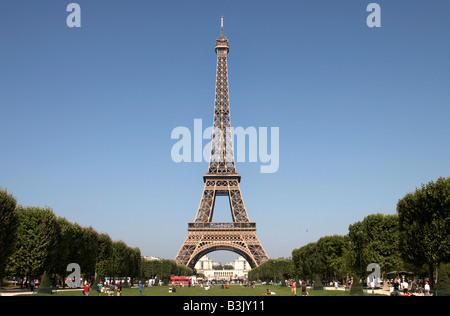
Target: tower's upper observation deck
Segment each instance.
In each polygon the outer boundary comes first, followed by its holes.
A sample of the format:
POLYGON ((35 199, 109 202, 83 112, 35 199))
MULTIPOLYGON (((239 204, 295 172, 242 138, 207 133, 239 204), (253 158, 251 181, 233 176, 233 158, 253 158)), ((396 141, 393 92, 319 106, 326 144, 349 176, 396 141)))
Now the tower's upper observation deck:
POLYGON ((224 36, 223 31, 223 15, 221 18, 221 32, 220 36, 216 39, 215 50, 217 54, 218 50, 226 50, 227 54, 229 51, 229 46, 228 39, 224 36))

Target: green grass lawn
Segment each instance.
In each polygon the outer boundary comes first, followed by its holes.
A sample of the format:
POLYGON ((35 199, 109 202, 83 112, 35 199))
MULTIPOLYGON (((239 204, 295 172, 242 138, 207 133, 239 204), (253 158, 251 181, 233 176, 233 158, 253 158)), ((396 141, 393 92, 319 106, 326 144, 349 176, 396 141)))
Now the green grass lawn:
MULTIPOLYGON (((253 289, 246 287, 235 285, 229 286, 228 289, 222 289, 220 285, 218 286, 213 286, 208 290, 199 286, 191 287, 182 287, 176 288, 176 293, 169 293, 169 286, 157 286, 144 288, 143 292, 143 296, 243 296, 247 297, 252 296, 265 296, 266 289, 269 289, 277 294, 272 296, 292 296, 291 289, 288 287, 270 286, 257 286, 253 289)), ((349 294, 338 290, 308 290, 310 296, 349 296, 349 294)), ((83 296, 82 290, 65 290, 52 294, 52 296, 83 296)), ((124 288, 122 292, 122 296, 140 296, 139 288, 135 287, 133 288, 124 288)), ((96 290, 91 290, 89 296, 108 296, 104 293, 98 294, 96 290)), ((297 296, 301 296, 301 291, 297 288, 297 296)), ((38 296, 41 294, 33 294, 38 296)), ((369 296, 373 294, 365 294, 369 296)))

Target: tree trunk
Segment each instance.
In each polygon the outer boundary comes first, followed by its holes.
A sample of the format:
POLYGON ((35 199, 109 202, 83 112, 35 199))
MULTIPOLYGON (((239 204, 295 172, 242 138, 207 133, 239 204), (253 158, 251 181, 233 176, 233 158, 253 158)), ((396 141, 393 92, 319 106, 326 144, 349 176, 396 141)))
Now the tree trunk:
POLYGON ((433 264, 431 263, 429 263, 428 268, 428 274, 430 289, 430 296, 434 291, 435 287, 433 275, 433 264))
POLYGON ((388 290, 389 286, 388 285, 387 278, 387 274, 386 269, 383 269, 382 275, 383 285, 383 290, 388 290))

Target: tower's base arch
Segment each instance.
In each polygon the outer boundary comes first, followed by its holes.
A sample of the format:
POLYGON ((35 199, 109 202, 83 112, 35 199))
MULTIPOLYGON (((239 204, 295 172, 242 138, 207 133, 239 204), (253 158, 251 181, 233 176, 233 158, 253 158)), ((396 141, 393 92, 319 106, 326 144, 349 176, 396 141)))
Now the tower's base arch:
POLYGON ((243 257, 248 262, 252 269, 258 266, 268 259, 267 255, 256 235, 256 228, 252 227, 254 223, 228 223, 210 223, 206 228, 204 223, 201 228, 192 226, 200 226, 196 223, 190 223, 190 227, 188 230, 188 235, 179 252, 175 260, 178 264, 183 264, 193 269, 200 258, 209 253, 214 251, 225 250, 237 253, 243 257), (239 224, 237 228, 232 227, 233 224, 239 224))

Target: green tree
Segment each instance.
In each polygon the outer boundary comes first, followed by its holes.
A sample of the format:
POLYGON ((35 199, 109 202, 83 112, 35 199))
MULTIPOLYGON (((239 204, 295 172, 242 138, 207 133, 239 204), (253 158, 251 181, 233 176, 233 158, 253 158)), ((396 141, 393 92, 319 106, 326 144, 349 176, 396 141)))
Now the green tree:
POLYGON ((450 296, 450 280, 444 264, 440 264, 438 272, 438 275, 436 287, 437 295, 440 296, 450 296))
POLYGON ((114 241, 112 244, 112 253, 111 262, 109 268, 109 275, 115 278, 118 277, 127 277, 129 273, 129 259, 130 255, 129 248, 124 241, 114 241))
POLYGON ((176 272, 175 275, 182 276, 192 276, 194 273, 193 269, 190 268, 186 266, 181 264, 177 264, 176 268, 176 272))
POLYGON ((161 280, 165 283, 163 284, 168 284, 170 279, 170 275, 173 274, 176 270, 176 264, 174 260, 168 260, 162 259, 164 260, 160 260, 159 274, 158 275, 160 280, 161 280))
POLYGON ((306 245, 296 249, 292 250, 292 255, 293 275, 297 278, 304 280, 313 280, 317 268, 316 251, 316 244, 317 243, 313 242, 306 245))
POLYGON ((97 261, 98 251, 98 233, 91 227, 81 227, 81 237, 78 241, 79 251, 80 257, 78 262, 77 262, 80 266, 81 272, 85 275, 87 279, 91 280, 95 275, 95 270, 97 261))
POLYGON ((98 233, 91 227, 83 227, 76 223, 70 223, 67 219, 58 217, 56 222, 57 222, 55 233, 56 239, 56 244, 52 253, 52 260, 50 260, 51 271, 59 275, 63 278, 67 275, 66 267, 70 263, 76 263, 80 265, 81 273, 90 280, 95 274, 98 252, 98 233))
POLYGON ((98 248, 96 268, 96 272, 95 276, 96 284, 101 280, 108 276, 109 268, 111 261, 113 245, 113 241, 109 235, 105 233, 101 233, 98 238, 98 248))
POLYGON ((285 284, 285 280, 288 279, 293 278, 293 265, 291 259, 278 258, 280 259, 271 259, 266 261, 259 266, 255 268, 250 271, 248 276, 249 280, 255 281, 260 280, 267 281, 280 282, 283 287, 285 284))
POLYGON ((350 290, 350 295, 354 296, 358 296, 363 295, 363 288, 361 283, 359 279, 360 278, 354 278, 350 290))
MULTIPOLYGON (((404 260, 419 267, 425 264, 428 266, 428 276, 432 281, 434 268, 438 266, 441 262, 450 262, 450 177, 446 178, 441 177, 435 182, 431 181, 425 185, 422 184, 421 188, 416 189, 414 193, 409 193, 399 200, 397 206, 397 210, 399 218, 400 242, 400 250, 404 260)), ((431 286, 434 286, 434 282, 431 282, 431 286)))
MULTIPOLYGON (((70 222, 66 218, 58 217, 57 222, 55 233, 56 237, 56 245, 54 249, 51 267, 53 268, 50 270, 54 273, 60 275, 63 279, 67 274, 66 268, 69 263, 76 262, 73 257, 74 251, 72 250, 76 245, 75 226, 70 222)), ((63 287, 65 287, 65 283, 63 281, 63 287)))
POLYGON ((51 286, 49 274, 45 271, 43 275, 38 289, 38 293, 41 294, 52 294, 52 286, 51 286))
POLYGON ((43 209, 36 207, 25 207, 18 206, 19 219, 18 236, 14 252, 10 258, 10 263, 14 271, 18 272, 20 276, 27 276, 29 279, 41 276, 45 270, 49 267, 52 259, 52 253, 56 243, 55 234, 57 224, 56 217, 52 210, 48 208, 43 209))
POLYGON ((387 288, 387 272, 392 269, 396 268, 400 269, 403 265, 399 250, 399 240, 398 215, 386 215, 378 213, 366 216, 361 222, 357 222, 349 226, 349 236, 352 247, 352 271, 359 276, 367 275, 366 267, 371 263, 377 263, 380 267, 382 274, 382 278, 387 288))
POLYGON ((345 278, 346 274, 344 257, 344 253, 348 246, 349 240, 348 236, 332 235, 334 236, 324 236, 319 239, 316 244, 317 247, 315 253, 316 253, 317 267, 316 272, 322 276, 324 280, 330 281, 335 280, 341 280, 345 278))
POLYGON ((5 268, 9 257, 14 250, 14 245, 17 237, 18 221, 18 213, 16 209, 17 201, 12 195, 8 193, 6 189, 0 189, 0 289, 2 286, 2 282, 4 275, 5 268))
POLYGON ((323 287, 322 278, 320 274, 321 273, 317 273, 315 274, 313 290, 323 290, 323 287))
POLYGON ((158 260, 148 260, 142 259, 140 264, 142 273, 141 276, 144 280, 148 279, 155 278, 162 280, 166 284, 170 281, 170 277, 172 274, 178 276, 192 276, 194 271, 190 268, 183 265, 178 264, 173 260, 164 260, 166 259, 158 260))
POLYGON ((347 253, 349 256, 349 267, 352 273, 356 275, 358 280, 363 276, 364 272, 363 273, 364 268, 369 262, 364 261, 363 254, 363 249, 365 244, 364 231, 364 226, 362 222, 357 222, 349 226, 349 231, 348 235, 350 240, 349 245, 349 252, 347 253))
POLYGON ((140 278, 141 276, 141 272, 140 274, 141 268, 141 252, 139 248, 135 247, 134 248, 130 248, 130 261, 129 272, 129 276, 133 282, 134 277, 135 278, 140 278))
POLYGON ((69 253, 68 257, 70 258, 69 261, 75 263, 79 264, 80 266, 81 273, 84 273, 84 267, 82 266, 84 250, 83 249, 83 242, 82 242, 84 238, 83 227, 77 223, 71 223, 70 228, 70 232, 68 232, 71 240, 71 244, 67 250, 69 253))

